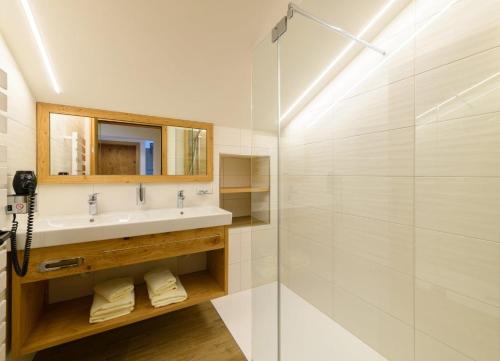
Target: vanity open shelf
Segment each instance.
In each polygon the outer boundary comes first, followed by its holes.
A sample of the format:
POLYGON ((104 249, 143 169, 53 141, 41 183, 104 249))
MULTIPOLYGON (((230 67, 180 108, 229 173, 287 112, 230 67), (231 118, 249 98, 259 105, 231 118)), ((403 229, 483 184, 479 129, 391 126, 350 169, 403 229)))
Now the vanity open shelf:
POLYGON ((227 262, 228 258, 227 239, 227 226, 214 227, 191 230, 81 243, 33 249, 29 274, 22 279, 13 273, 12 280, 12 351, 15 356, 19 356, 106 331, 201 303, 227 294, 227 262), (206 270, 179 276, 188 294, 188 298, 182 302, 155 309, 151 304, 145 284, 135 285, 135 308, 130 314, 107 321, 93 324, 89 323, 89 314, 93 299, 93 295, 50 304, 47 302, 49 280, 56 278, 137 264, 206 251, 207 265, 206 270), (49 259, 62 259, 82 256, 83 262, 78 266, 47 272, 41 272, 37 269, 40 263, 49 259))

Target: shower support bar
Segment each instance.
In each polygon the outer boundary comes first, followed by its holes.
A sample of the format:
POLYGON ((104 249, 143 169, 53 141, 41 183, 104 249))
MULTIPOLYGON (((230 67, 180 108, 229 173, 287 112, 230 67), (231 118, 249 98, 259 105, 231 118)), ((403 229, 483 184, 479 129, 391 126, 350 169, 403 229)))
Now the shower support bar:
POLYGON ((289 3, 288 7, 288 11, 286 19, 282 19, 278 25, 281 25, 281 31, 275 35, 279 35, 276 38, 273 33, 273 41, 276 41, 286 30, 286 24, 286 20, 290 20, 296 12, 309 19, 314 21, 323 26, 338 33, 343 36, 348 38, 369 48, 383 55, 387 55, 385 51, 358 37, 339 27, 330 24, 324 20, 304 10, 293 3, 289 3), (285 24, 282 22, 285 21, 285 24), (285 29, 283 30, 284 25, 285 29))

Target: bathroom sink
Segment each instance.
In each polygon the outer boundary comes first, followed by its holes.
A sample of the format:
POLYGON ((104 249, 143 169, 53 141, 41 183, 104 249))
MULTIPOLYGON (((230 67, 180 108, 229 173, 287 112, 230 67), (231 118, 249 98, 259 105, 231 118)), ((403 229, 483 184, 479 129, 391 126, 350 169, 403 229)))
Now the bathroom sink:
MULTIPOLYGON (((66 216, 41 218, 35 217, 32 247, 35 248, 99 240, 175 231, 226 225, 231 224, 232 213, 216 207, 186 207, 181 209, 173 208, 142 210, 127 212, 114 212, 100 214, 93 217, 86 215, 66 216)), ((20 228, 18 233, 19 249, 23 248, 24 230, 20 228)))

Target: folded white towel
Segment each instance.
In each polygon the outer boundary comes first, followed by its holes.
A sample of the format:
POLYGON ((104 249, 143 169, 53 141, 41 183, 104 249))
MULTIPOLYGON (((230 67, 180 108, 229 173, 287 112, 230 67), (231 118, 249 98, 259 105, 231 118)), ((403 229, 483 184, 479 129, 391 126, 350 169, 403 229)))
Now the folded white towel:
POLYGON ((92 303, 90 314, 91 317, 97 317, 106 316, 109 314, 127 309, 133 308, 135 304, 135 296, 133 290, 128 292, 128 294, 117 300, 113 302, 108 302, 105 298, 98 294, 94 294, 93 305, 92 303))
POLYGON ((165 268, 156 268, 145 274, 144 279, 147 283, 148 287, 152 292, 154 294, 159 295, 166 291, 174 289, 173 286, 176 286, 176 278, 169 269, 165 268))
POLYGON ((177 288, 173 290, 166 291, 159 295, 154 293, 152 289, 148 285, 148 289, 149 297, 153 306, 156 308, 165 306, 171 304, 181 302, 187 299, 187 292, 178 278, 176 278, 177 288))
POLYGON ((133 279, 129 277, 112 279, 100 283, 95 285, 94 289, 95 293, 100 295, 110 302, 113 302, 129 294, 133 290, 134 286, 133 279))
POLYGON ((89 320, 90 323, 96 323, 103 322, 109 320, 126 315, 132 312, 133 311, 133 307, 129 307, 129 308, 120 309, 113 312, 110 312, 106 314, 104 314, 100 316, 91 316, 89 320))

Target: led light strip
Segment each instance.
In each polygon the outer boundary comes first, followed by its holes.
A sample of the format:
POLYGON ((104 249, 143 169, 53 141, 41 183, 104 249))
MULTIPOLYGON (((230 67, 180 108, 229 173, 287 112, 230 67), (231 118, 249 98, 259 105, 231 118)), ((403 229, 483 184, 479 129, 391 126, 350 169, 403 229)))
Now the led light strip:
MULTIPOLYGON (((356 41, 351 41, 341 52, 319 75, 306 89, 294 102, 283 115, 280 115, 280 121, 286 118, 309 94, 324 78, 333 68, 339 61, 343 59, 350 50, 356 45, 356 41)), ((357 36, 358 38, 362 38, 376 23, 390 8, 397 0, 391 0, 386 3, 378 13, 368 22, 357 36)))
POLYGON ((460 98, 461 97, 476 88, 491 80, 496 78, 496 77, 500 76, 500 72, 498 72, 484 79, 470 87, 449 98, 435 106, 417 116, 416 119, 419 119, 432 112, 439 109, 448 103, 460 98))
POLYGON ((453 6, 461 0, 453 0, 437 13, 432 16, 408 38, 404 41, 395 49, 389 52, 389 53, 382 61, 369 71, 363 75, 357 83, 356 83, 344 93, 344 95, 331 104, 327 106, 323 109, 314 114, 316 120, 308 124, 308 127, 312 126, 316 121, 322 117, 328 112, 334 108, 343 100, 346 98, 365 81, 382 66, 390 60, 393 56, 397 54, 414 39, 422 32, 431 25, 435 21, 445 13, 453 6))
POLYGON ((35 21, 34 16, 30 7, 28 0, 20 0, 25 13, 32 32, 41 55, 42 59, 51 82, 54 90, 57 94, 61 94, 61 89, 58 83, 53 69, 49 59, 48 53, 43 43, 40 32, 35 21))

